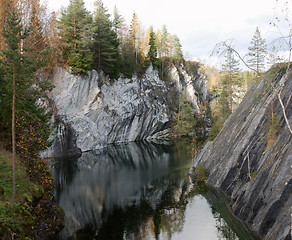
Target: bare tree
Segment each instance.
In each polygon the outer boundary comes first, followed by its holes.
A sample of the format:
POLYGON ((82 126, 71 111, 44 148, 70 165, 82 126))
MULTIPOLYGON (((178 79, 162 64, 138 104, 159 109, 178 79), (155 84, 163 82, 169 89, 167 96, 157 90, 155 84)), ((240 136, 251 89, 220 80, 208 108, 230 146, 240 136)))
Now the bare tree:
MULTIPOLYGON (((250 66, 245 59, 246 55, 242 57, 237 50, 234 49, 228 42, 229 41, 225 41, 217 44, 212 52, 212 54, 217 54, 221 55, 227 52, 228 51, 232 51, 242 62, 247 68, 255 72, 259 76, 261 76, 261 73, 255 69, 250 66)), ((289 130, 292 136, 292 130, 288 120, 285 107, 282 100, 281 95, 283 90, 283 86, 280 86, 280 88, 277 88, 273 82, 274 81, 270 81, 270 85, 273 90, 274 91, 278 91, 277 96, 278 100, 280 103, 285 121, 289 130)), ((290 39, 287 42, 291 48, 289 48, 289 57, 287 65, 286 72, 287 73, 289 69, 290 67, 290 60, 292 49, 291 39, 291 35, 287 36, 286 38, 290 39)), ((263 76, 264 80, 267 80, 266 76, 263 76)), ((289 77, 286 73, 285 77, 289 77)))

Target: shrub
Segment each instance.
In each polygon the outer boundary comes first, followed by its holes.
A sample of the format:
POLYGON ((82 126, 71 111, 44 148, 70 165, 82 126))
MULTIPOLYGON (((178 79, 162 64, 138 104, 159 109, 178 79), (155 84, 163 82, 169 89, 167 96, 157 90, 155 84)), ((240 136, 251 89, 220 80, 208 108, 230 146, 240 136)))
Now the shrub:
POLYGON ((197 167, 193 167, 193 176, 195 181, 199 183, 205 183, 207 181, 209 174, 209 173, 205 167, 200 163, 197 167))

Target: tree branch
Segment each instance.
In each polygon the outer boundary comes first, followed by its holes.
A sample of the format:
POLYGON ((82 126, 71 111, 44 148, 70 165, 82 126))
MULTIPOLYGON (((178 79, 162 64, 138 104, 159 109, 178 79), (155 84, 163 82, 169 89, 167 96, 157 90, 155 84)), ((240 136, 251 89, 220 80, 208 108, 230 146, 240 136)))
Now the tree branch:
POLYGON ((280 93, 278 93, 277 96, 281 106, 283 112, 284 118, 287 124, 289 130, 292 136, 292 130, 290 124, 289 126, 289 122, 286 114, 284 105, 282 101, 280 93))
MULTIPOLYGON (((256 69, 251 68, 246 62, 242 56, 233 48, 232 49, 231 44, 227 44, 226 40, 225 42, 217 43, 212 53, 213 54, 215 53, 213 52, 219 53, 221 52, 221 48, 223 48, 222 55, 224 52, 229 50, 234 52, 236 55, 242 62, 247 68, 253 71, 258 75, 260 75, 260 71, 259 73, 256 69)), ((283 87, 282 85, 279 93, 277 93, 278 100, 279 100, 284 117, 286 123, 291 134, 292 136, 292 131, 285 111, 285 107, 283 103, 281 98, 281 94, 283 87)), ((288 36, 290 37, 288 47, 289 45, 289 56, 288 65, 286 71, 287 74, 289 67, 290 69, 290 62, 292 46, 291 38, 291 34, 288 36)), ((273 90, 276 90, 276 88, 273 83, 272 81, 270 84, 273 90)), ((263 76, 263 80, 267 80, 266 76, 263 76)))

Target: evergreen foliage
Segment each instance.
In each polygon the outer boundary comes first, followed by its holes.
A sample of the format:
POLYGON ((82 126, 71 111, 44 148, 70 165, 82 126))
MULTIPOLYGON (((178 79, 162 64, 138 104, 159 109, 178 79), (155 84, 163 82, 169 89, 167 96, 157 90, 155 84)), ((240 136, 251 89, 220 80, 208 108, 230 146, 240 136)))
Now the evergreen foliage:
POLYGON ((102 2, 99 0, 95 4, 96 6, 95 17, 93 25, 93 44, 92 42, 93 47, 92 49, 94 57, 93 56, 94 64, 94 68, 98 71, 103 71, 112 78, 118 78, 120 73, 120 63, 121 65, 120 55, 118 47, 119 47, 119 43, 116 32, 114 30, 112 25, 113 25, 110 19, 110 15, 107 13, 107 9, 104 7, 102 2))
POLYGON ((250 86, 251 82, 255 79, 256 75, 256 73, 249 71, 243 71, 239 72, 239 80, 238 85, 241 86, 245 86, 246 88, 246 89, 250 86))
POLYGON ((184 63, 185 61, 183 56, 182 47, 182 46, 179 39, 177 35, 173 35, 172 39, 173 43, 173 58, 176 64, 184 63))
POLYGON ((168 58, 169 54, 170 49, 169 51, 170 44, 169 35, 166 25, 163 25, 162 30, 161 47, 161 54, 163 58, 163 56, 168 58))
POLYGON ((194 129, 196 125, 195 116, 190 102, 188 101, 185 93, 183 93, 180 100, 178 113, 176 115, 176 124, 174 127, 174 131, 176 136, 189 136, 192 132, 194 129))
POLYGON ((251 42, 251 46, 247 49, 249 49, 249 53, 248 54, 249 58, 248 62, 250 67, 256 71, 258 73, 262 72, 264 70, 265 64, 265 57, 267 52, 266 49, 267 47, 265 39, 262 38, 260 32, 259 28, 257 27, 254 35, 251 42))
POLYGON ((113 23, 112 21, 113 28, 116 33, 118 37, 119 38, 123 37, 121 36, 121 32, 125 26, 124 19, 120 14, 116 6, 114 7, 113 16, 113 23))
MULTIPOLYGON (((220 75, 220 79, 218 87, 213 86, 213 91, 217 98, 216 108, 212 112, 212 127, 209 134, 209 140, 213 140, 215 138, 222 128, 224 123, 233 111, 233 99, 235 96, 235 88, 244 84, 241 83, 244 79, 240 73, 239 65, 239 61, 235 59, 233 52, 230 47, 225 56, 225 60, 223 66, 223 70, 220 75)), ((247 76, 245 80, 249 79, 247 76)))
MULTIPOLYGON (((43 52, 34 55, 29 52, 25 48, 21 48, 23 40, 25 40, 29 33, 28 29, 24 29, 13 7, 7 20, 7 23, 4 27, 2 34, 6 42, 7 48, 1 50, 1 56, 2 60, 0 68, 2 73, 1 78, 0 100, 2 109, 0 113, 1 124, 11 131, 12 139, 13 161, 13 203, 15 199, 15 158, 16 146, 19 151, 21 148, 26 149, 27 138, 23 143, 18 140, 23 136, 23 133, 30 132, 35 133, 34 125, 38 125, 39 133, 42 138, 42 142, 47 146, 47 140, 50 133, 50 128, 48 122, 48 114, 45 113, 45 109, 37 102, 44 97, 45 90, 49 90, 53 87, 47 80, 35 80, 33 74, 44 65, 42 54, 46 54, 43 52), (28 120, 16 126, 17 119, 24 119, 24 118, 28 120), (30 125, 30 129, 26 128, 26 124, 30 125)), ((31 149, 30 153, 32 152, 37 155, 39 147, 38 149, 31 149)), ((41 142, 35 141, 37 147, 41 142)))
POLYGON ((64 61, 70 66, 72 74, 87 74, 87 71, 94 69, 98 71, 102 71, 111 78, 118 78, 122 73, 124 77, 131 78, 134 73, 138 76, 142 76, 151 62, 154 67, 158 69, 160 76, 164 79, 163 70, 167 64, 174 63, 178 65, 184 62, 181 43, 178 37, 168 33, 166 26, 161 29, 156 34, 151 26, 149 33, 145 35, 142 28, 137 15, 134 13, 130 26, 127 27, 122 17, 115 6, 112 21, 111 17, 101 0, 97 0, 95 3, 96 8, 93 16, 86 10, 83 0, 70 0, 69 6, 62 11, 59 23, 60 43, 64 61))
POLYGON ((130 36, 126 36, 126 41, 124 41, 121 47, 122 51, 121 72, 126 78, 130 78, 134 75, 133 74, 137 72, 137 65, 135 55, 135 51, 134 47, 130 42, 130 36))
POLYGON ((230 114, 232 113, 233 109, 233 103, 234 87, 240 83, 239 74, 239 61, 235 59, 233 52, 234 51, 228 50, 225 55, 225 62, 223 66, 223 69, 222 76, 220 84, 221 86, 221 90, 219 99, 219 103, 221 108, 221 112, 224 119, 227 119, 230 114))
POLYGON ((18 101, 16 101, 16 109, 17 113, 27 114, 33 116, 43 121, 46 119, 43 108, 36 104, 38 99, 42 98, 45 91, 52 88, 52 85, 47 81, 39 81, 34 79, 33 74, 45 64, 41 61, 47 52, 48 51, 44 51, 34 54, 26 48, 20 49, 21 41, 27 38, 29 34, 29 30, 26 29, 22 35, 23 27, 20 20, 17 16, 16 12, 12 10, 11 14, 7 20, 7 24, 4 28, 2 34, 6 40, 7 47, 9 48, 0 50, 2 59, 1 66, 2 79, 1 90, 1 106, 3 111, 0 112, 2 119, 2 123, 10 124, 11 115, 12 93, 12 83, 14 78, 16 82, 16 97, 18 101))
POLYGON ((69 66, 71 66, 71 72, 74 74, 85 74, 86 76, 88 70, 92 70, 92 58, 93 58, 90 47, 91 41, 91 33, 92 17, 90 13, 86 10, 83 0, 70 0, 69 6, 61 12, 60 22, 59 26, 61 39, 61 47, 64 61, 68 63, 69 66))
POLYGON ((149 50, 147 56, 151 63, 152 63, 153 67, 158 68, 160 66, 159 61, 157 57, 157 49, 155 33, 153 29, 153 27, 151 27, 150 30, 149 48, 149 50))

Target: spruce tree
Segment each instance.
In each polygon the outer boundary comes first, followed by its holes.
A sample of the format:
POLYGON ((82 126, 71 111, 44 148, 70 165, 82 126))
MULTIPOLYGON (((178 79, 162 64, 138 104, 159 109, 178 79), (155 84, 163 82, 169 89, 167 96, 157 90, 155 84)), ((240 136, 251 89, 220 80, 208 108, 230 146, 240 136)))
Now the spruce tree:
POLYGON ((185 61, 183 56, 182 47, 182 46, 179 39, 177 35, 173 35, 172 39, 173 45, 173 58, 176 64, 184 63, 185 61))
POLYGON ((248 49, 249 49, 249 53, 248 54, 249 58, 248 62, 250 67, 256 71, 258 73, 262 72, 264 70, 265 64, 265 57, 267 52, 266 49, 267 47, 265 39, 262 38, 260 32, 259 28, 257 27, 251 42, 250 41, 251 45, 248 49))
POLYGON ((94 68, 98 71, 104 71, 104 73, 108 75, 112 78, 118 78, 120 73, 120 68, 121 60, 119 51, 118 46, 119 48, 119 43, 116 32, 114 30, 110 19, 110 15, 107 13, 107 9, 104 7, 102 2, 99 0, 95 3, 96 7, 95 16, 93 26, 93 46, 92 50, 93 52, 94 68))
POLYGON ((169 35, 166 25, 163 25, 162 30, 162 35, 161 44, 162 50, 161 50, 163 58, 164 57, 168 57, 169 55, 169 35))
POLYGON ((149 50, 147 56, 150 61, 155 69, 159 67, 159 61, 157 57, 157 49, 155 33, 152 26, 150 28, 150 33, 149 46, 149 50))
POLYGON ((90 50, 91 38, 91 33, 92 17, 90 13, 86 10, 83 0, 70 0, 69 6, 64 10, 61 13, 59 28, 60 29, 61 45, 64 60, 71 68, 71 72, 74 74, 87 74, 87 71, 92 69, 92 54, 90 50))
POLYGON ((136 71, 136 65, 135 50, 130 40, 130 36, 127 36, 125 40, 125 41, 122 42, 121 50, 122 48, 121 63, 121 73, 127 78, 131 78, 136 71))
POLYGON ((230 47, 229 49, 225 55, 225 62, 223 66, 223 71, 220 84, 221 86, 221 90, 219 100, 220 106, 221 104, 221 109, 222 115, 224 119, 227 119, 230 114, 232 113, 233 107, 233 102, 234 88, 239 82, 239 61, 235 59, 234 55, 230 47))
MULTIPOLYGON (((35 81, 32 74, 44 64, 38 59, 43 59, 39 55, 45 52, 41 52, 36 55, 27 54, 26 49, 21 49, 22 44, 21 43, 28 35, 29 31, 24 29, 14 9, 12 8, 11 12, 3 29, 2 36, 4 37, 7 48, 1 50, 1 59, 3 59, 0 67, 2 75, 1 93, 0 96, 1 108, 0 117, 2 124, 4 124, 11 130, 13 159, 13 202, 15 202, 16 192, 15 166, 17 141, 16 120, 19 119, 29 118, 34 123, 38 122, 42 126, 48 137, 49 132, 48 115, 44 113, 44 109, 36 102, 41 98, 46 90, 50 89, 52 85, 46 81, 35 81)), ((21 127, 25 133, 26 130, 21 127)))
POLYGON ((115 31, 119 39, 120 37, 121 39, 121 33, 122 31, 125 27, 125 21, 123 17, 122 17, 118 11, 117 7, 115 5, 113 12, 113 23, 112 23, 114 31, 115 31))

